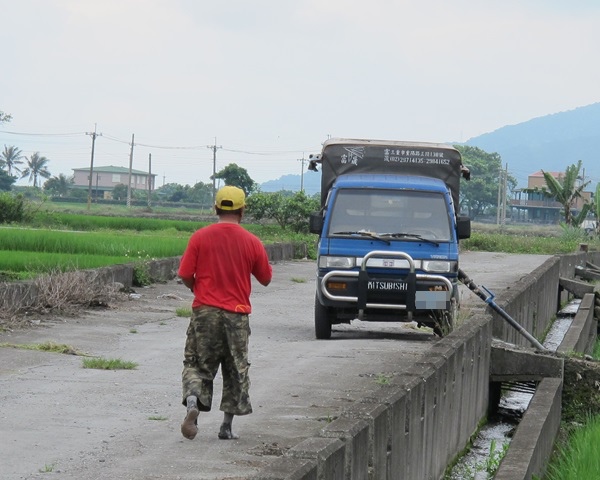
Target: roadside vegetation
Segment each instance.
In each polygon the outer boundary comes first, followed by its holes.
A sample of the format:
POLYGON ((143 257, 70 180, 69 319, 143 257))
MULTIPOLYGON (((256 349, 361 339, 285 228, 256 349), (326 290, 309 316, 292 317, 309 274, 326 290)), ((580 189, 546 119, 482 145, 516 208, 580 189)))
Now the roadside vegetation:
POLYGON ((558 453, 550 463, 548 468, 548 472, 544 479, 549 480, 590 480, 597 479, 600 471, 600 457, 597 451, 597 446, 600 439, 600 416, 590 416, 585 423, 585 427, 575 429, 564 446, 560 447, 558 453))
POLYGON ((113 370, 129 370, 136 369, 138 365, 136 362, 122 360, 122 359, 91 358, 84 358, 82 364, 83 368, 88 369, 113 370))
POLYGON ((73 347, 69 345, 65 344, 60 344, 50 341, 45 342, 33 344, 20 344, 4 343, 0 343, 0 347, 8 348, 12 348, 26 350, 31 350, 64 354, 72 355, 85 356, 86 354, 81 352, 77 350, 73 347))

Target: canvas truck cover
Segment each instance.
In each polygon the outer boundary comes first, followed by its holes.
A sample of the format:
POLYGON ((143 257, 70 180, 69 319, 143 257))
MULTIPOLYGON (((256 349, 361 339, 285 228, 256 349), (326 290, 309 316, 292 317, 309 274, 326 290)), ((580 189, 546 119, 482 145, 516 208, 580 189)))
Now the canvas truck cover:
POLYGON ((328 192, 338 176, 346 174, 364 174, 417 175, 436 178, 443 180, 450 190, 455 208, 458 209, 459 199, 459 184, 461 176, 468 178, 467 169, 462 166, 461 156, 458 150, 448 145, 435 143, 421 143, 397 141, 342 139, 334 138, 324 142, 321 155, 310 160, 309 169, 317 171, 317 164, 321 163, 321 206, 325 203, 328 192))

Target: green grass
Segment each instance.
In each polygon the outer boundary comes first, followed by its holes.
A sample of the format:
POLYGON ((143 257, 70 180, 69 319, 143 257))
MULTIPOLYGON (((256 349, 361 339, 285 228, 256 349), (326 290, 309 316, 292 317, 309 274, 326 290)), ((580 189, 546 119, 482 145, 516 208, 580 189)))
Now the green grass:
POLYGON ((176 315, 179 317, 191 317, 192 315, 192 309, 186 307, 176 308, 176 315))
POLYGON ((589 418, 584 427, 576 429, 570 436, 565 446, 559 450, 559 454, 550 463, 548 467, 548 472, 545 478, 548 480, 594 480, 599 477, 600 467, 600 458, 597 445, 600 441, 600 415, 589 418))
POLYGON ((131 258, 124 256, 91 255, 81 254, 76 256, 66 253, 33 252, 29 251, 8 251, 0 250, 0 271, 9 277, 28 278, 32 278, 40 274, 59 270, 60 272, 97 268, 111 265, 129 263, 134 262, 131 258))
MULTIPOLYGON (((94 268, 123 263, 142 263, 147 260, 178 256, 182 255, 193 232, 207 223, 200 222, 124 217, 105 217, 77 214, 55 214, 53 227, 75 228, 79 231, 5 227, 0 228, 0 280, 7 281, 32 278, 42 273, 58 270, 63 271, 94 268)), ((300 246, 307 245, 309 258, 316 258, 316 236, 309 234, 297 234, 288 232, 275 225, 242 225, 257 236, 266 244, 292 242, 300 246)), ((306 251, 303 247, 297 256, 304 256, 306 251)))
POLYGON ((39 230, 19 228, 0 228, 0 244, 2 251, 23 251, 57 253, 66 253, 74 255, 103 255, 108 256, 136 258, 177 256, 181 254, 185 248, 189 239, 189 235, 181 235, 177 236, 167 233, 160 235, 145 235, 134 232, 78 232, 54 230, 39 230))
POLYGON ((127 370, 136 369, 138 365, 137 363, 130 361, 126 361, 118 359, 92 358, 88 358, 83 360, 83 368, 90 369, 113 370, 127 370))
POLYGON ((71 346, 64 344, 60 344, 50 341, 45 342, 37 344, 22 344, 0 343, 0 347, 20 349, 29 350, 33 350, 56 353, 75 355, 85 355, 71 346))
POLYGON ((34 218, 32 224, 37 227, 48 227, 74 230, 93 231, 101 230, 148 231, 156 231, 172 229, 177 231, 190 233, 209 223, 190 220, 175 220, 127 216, 127 211, 119 216, 94 215, 77 213, 47 212, 38 212, 34 218))
POLYGON ((52 464, 45 464, 44 467, 40 468, 38 471, 40 473, 51 473, 54 471, 56 464, 54 463, 52 464))
POLYGON ((461 241, 461 249, 466 250, 479 251, 500 252, 520 254, 550 254, 571 253, 576 251, 579 247, 580 241, 575 238, 553 237, 546 237, 534 235, 527 235, 526 230, 519 234, 505 234, 480 232, 474 231, 469 239, 461 241))

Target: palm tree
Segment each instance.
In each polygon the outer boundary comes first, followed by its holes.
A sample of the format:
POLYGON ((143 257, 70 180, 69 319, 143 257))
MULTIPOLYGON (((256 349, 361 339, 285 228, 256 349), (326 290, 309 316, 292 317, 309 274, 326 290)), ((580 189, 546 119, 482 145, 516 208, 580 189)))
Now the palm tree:
POLYGON ((43 186, 44 189, 52 194, 60 197, 67 196, 70 188, 74 181, 73 177, 68 177, 62 173, 57 176, 54 176, 46 181, 43 186))
MULTIPOLYGON (((558 179, 558 180, 549 173, 542 170, 545 181, 550 194, 558 202, 563 206, 563 212, 566 225, 575 225, 575 220, 572 212, 572 208, 578 198, 582 198, 582 193, 590 182, 578 182, 581 178, 580 173, 582 166, 582 162, 580 159, 577 164, 570 165, 566 170, 563 176, 558 179)), ((586 213, 590 207, 588 203, 584 205, 586 213)))
POLYGON ((16 165, 23 164, 22 158, 23 158, 21 150, 14 146, 6 147, 8 146, 4 145, 4 151, 0 155, 0 162, 7 167, 7 171, 8 175, 12 176, 13 169, 16 173, 22 173, 16 165))
POLYGON ((28 158, 26 162, 27 166, 22 172, 21 178, 28 177, 30 182, 33 180, 33 184, 34 188, 38 186, 38 177, 49 178, 51 174, 46 165, 50 161, 46 157, 40 156, 39 152, 36 152, 28 158))

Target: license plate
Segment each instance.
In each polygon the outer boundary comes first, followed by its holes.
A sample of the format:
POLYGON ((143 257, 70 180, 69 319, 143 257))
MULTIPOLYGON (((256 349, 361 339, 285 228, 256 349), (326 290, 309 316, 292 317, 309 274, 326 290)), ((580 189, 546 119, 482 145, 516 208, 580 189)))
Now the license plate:
POLYGON ((448 308, 449 296, 449 292, 445 291, 416 291, 415 305, 418 310, 444 310, 448 308))

